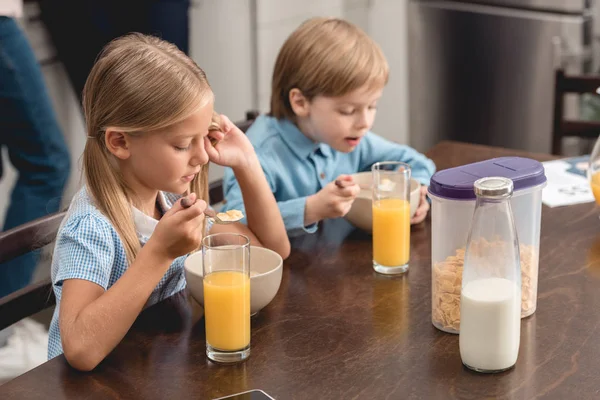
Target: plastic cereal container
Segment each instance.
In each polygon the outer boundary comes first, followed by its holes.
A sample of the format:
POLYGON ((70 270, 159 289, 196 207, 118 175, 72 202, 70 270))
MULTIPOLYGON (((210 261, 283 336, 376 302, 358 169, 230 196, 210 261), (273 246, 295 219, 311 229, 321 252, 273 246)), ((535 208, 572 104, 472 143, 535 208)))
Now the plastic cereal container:
MULTIPOLYGON (((460 298, 465 247, 475 205, 474 182, 481 177, 499 176, 511 179, 514 184, 514 192, 511 204, 519 243, 522 280, 522 290, 521 313, 522 318, 533 314, 537 306, 537 293, 541 212, 541 193, 547 182, 542 163, 531 159, 516 157, 502 157, 440 171, 432 177, 429 192, 432 204, 432 322, 435 327, 448 333, 459 333, 460 323, 460 298)), ((488 241, 477 246, 493 246, 498 252, 503 251, 503 244, 499 241, 488 241)))

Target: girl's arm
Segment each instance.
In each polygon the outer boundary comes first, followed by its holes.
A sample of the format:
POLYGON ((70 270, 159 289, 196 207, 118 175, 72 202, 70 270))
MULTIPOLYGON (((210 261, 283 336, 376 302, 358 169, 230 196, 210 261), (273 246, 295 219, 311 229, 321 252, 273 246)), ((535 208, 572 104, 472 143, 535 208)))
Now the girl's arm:
POLYGON ((256 243, 279 253, 284 259, 288 257, 290 252, 290 244, 284 223, 277 204, 253 147, 247 137, 226 116, 221 116, 221 122, 222 132, 211 132, 211 136, 219 142, 214 148, 210 143, 209 138, 205 138, 205 148, 211 161, 223 166, 231 167, 240 186, 245 206, 247 226, 241 223, 228 225, 214 225, 210 233, 225 232, 235 232, 247 235, 256 243))
POLYGON ((59 314, 59 325, 64 354, 67 360, 74 368, 85 371, 89 371, 96 367, 116 346, 123 338, 143 308, 151 294, 175 258, 191 251, 199 246, 202 238, 203 212, 207 203, 198 200, 191 208, 183 210, 178 201, 161 219, 149 241, 140 251, 134 261, 116 283, 107 290, 93 282, 82 279, 68 279, 63 282, 59 314))
POLYGON ((170 266, 170 260, 162 258, 146 246, 140 252, 135 261, 115 284, 106 291, 95 283, 81 279, 64 280, 60 305, 60 319, 59 324, 64 354, 70 365, 79 370, 89 371, 95 368, 116 346, 123 338, 143 308, 150 295, 170 266))
POLYGON ((284 224, 276 201, 272 193, 259 161, 254 152, 248 158, 248 163, 242 167, 232 168, 240 187, 246 212, 247 226, 240 223, 225 225, 214 224, 210 233, 225 232, 236 232, 246 235, 256 244, 270 249, 281 255, 284 260, 290 255, 290 244, 284 224))

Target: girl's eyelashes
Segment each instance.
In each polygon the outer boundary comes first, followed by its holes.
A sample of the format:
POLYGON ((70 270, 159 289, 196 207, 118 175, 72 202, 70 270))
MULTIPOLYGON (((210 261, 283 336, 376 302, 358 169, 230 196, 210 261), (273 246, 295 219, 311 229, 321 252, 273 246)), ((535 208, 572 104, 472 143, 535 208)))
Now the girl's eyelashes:
POLYGON ((190 149, 191 145, 189 145, 185 147, 176 146, 172 146, 174 147, 176 151, 182 151, 180 152, 186 151, 190 149))

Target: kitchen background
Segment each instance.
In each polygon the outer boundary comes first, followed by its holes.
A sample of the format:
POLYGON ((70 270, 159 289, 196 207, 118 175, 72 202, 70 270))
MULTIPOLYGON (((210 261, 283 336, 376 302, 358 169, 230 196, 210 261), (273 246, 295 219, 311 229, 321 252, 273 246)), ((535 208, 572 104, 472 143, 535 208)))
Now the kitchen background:
MULTIPOLYGON (((378 115, 373 131, 391 140, 409 144, 424 152, 441 139, 454 139, 545 152, 550 151, 554 67, 561 65, 570 73, 589 73, 598 71, 597 37, 600 37, 599 7, 593 0, 487 0, 453 1, 403 0, 192 0, 190 15, 190 52, 192 57, 206 72, 216 96, 216 109, 234 121, 242 119, 248 109, 268 111, 271 73, 278 50, 288 35, 304 20, 313 16, 332 16, 343 17, 360 26, 379 43, 387 57, 391 68, 390 79, 378 108, 378 115)), ((81 112, 62 66, 39 18, 36 2, 25 2, 25 15, 21 22, 40 62, 58 118, 70 148, 73 168, 63 199, 64 207, 80 185, 80 157, 86 138, 81 112)), ((0 223, 2 223, 16 174, 3 156, 5 173, 0 182, 0 223)), ((578 114, 578 101, 571 99, 568 113, 578 114)), ((211 179, 220 179, 223 170, 215 166, 211 171, 211 179)), ((576 152, 581 150, 582 143, 575 142, 569 147, 576 152)))

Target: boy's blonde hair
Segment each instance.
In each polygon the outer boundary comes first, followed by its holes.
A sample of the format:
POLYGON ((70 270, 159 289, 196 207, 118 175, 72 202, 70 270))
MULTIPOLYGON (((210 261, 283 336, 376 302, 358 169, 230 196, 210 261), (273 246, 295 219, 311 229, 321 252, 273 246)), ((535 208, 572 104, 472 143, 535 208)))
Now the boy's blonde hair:
POLYGON ((279 119, 284 118, 295 121, 295 116, 289 101, 289 92, 294 88, 298 88, 309 101, 319 95, 331 97, 341 96, 367 85, 374 87, 383 87, 387 83, 389 67, 381 49, 366 33, 356 26, 344 20, 335 18, 313 18, 306 21, 287 38, 278 55, 273 72, 270 115, 279 119))
MULTIPOLYGON (((100 211, 108 218, 118 233, 123 243, 129 263, 132 263, 141 248, 133 220, 131 207, 138 199, 125 182, 112 154, 105 145, 105 130, 109 127, 114 127, 128 134, 142 134, 146 131, 160 129, 182 121, 213 100, 213 94, 204 71, 174 45, 155 37, 134 33, 116 39, 106 45, 88 76, 83 92, 83 106, 87 127, 88 138, 83 155, 83 168, 88 190, 100 211)), ((208 168, 206 164, 190 184, 190 190, 208 202, 208 168)))

